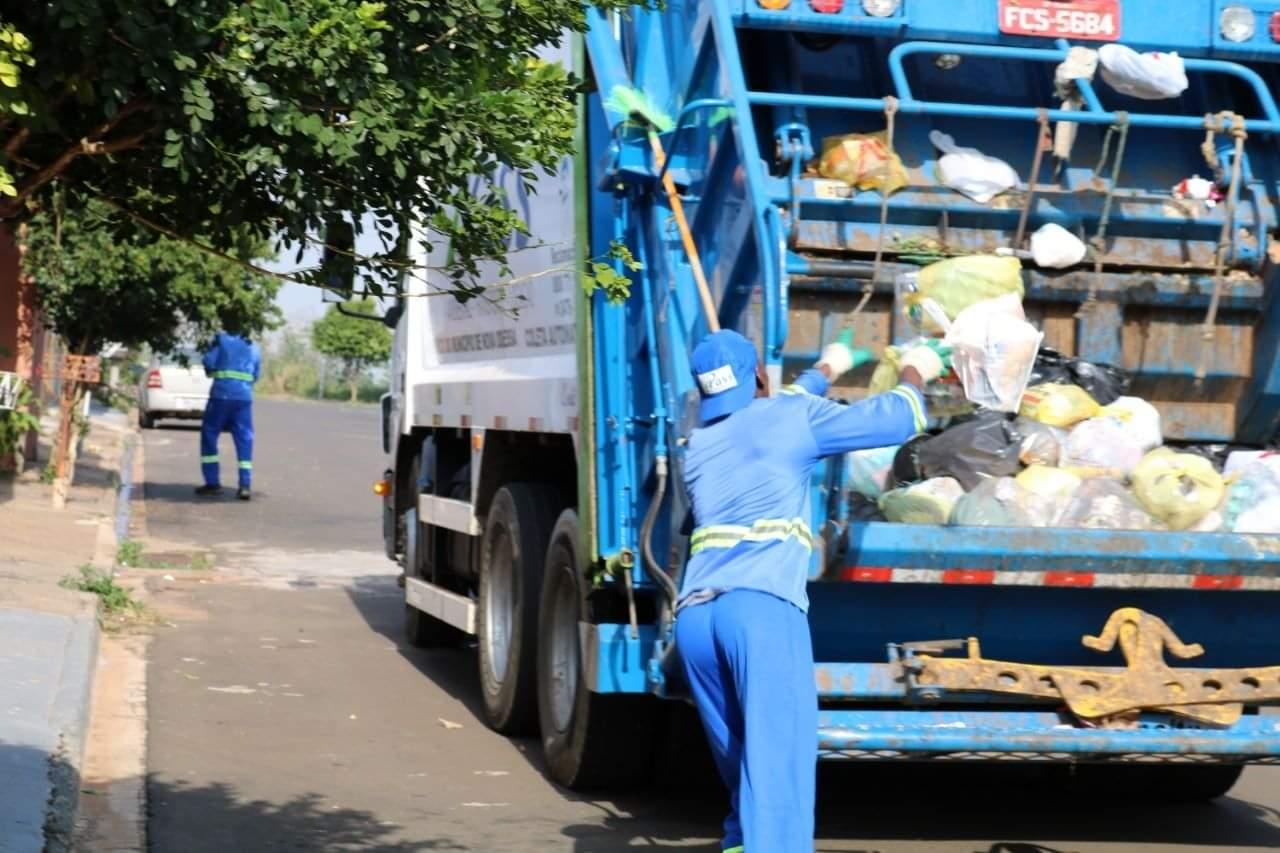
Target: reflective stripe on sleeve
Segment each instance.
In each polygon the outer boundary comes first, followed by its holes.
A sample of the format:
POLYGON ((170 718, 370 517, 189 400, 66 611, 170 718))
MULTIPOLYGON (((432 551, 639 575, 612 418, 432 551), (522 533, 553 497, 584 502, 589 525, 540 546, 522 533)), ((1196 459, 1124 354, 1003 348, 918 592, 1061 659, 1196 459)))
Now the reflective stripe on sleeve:
POLYGON ((254 378, 252 374, 247 372, 232 370, 217 370, 213 372, 213 379, 230 379, 248 382, 253 382, 254 378))
POLYGON ((691 539, 691 554, 696 554, 703 550, 711 548, 731 548, 742 542, 784 541, 795 537, 807 550, 812 548, 812 533, 804 520, 799 518, 793 519, 766 519, 758 520, 750 526, 728 525, 714 525, 697 528, 693 533, 691 539))
POLYGON ((213 463, 217 463, 219 460, 219 456, 215 454, 216 455, 201 456, 201 464, 213 463))
POLYGON ((796 384, 788 384, 780 388, 778 392, 781 395, 800 395, 809 393, 803 386, 796 384))
POLYGON ((895 394, 906 400, 910 405, 913 417, 914 427, 917 433, 925 431, 927 427, 927 421, 919 397, 916 392, 904 386, 900 385, 892 389, 889 393, 895 394))
POLYGON ((249 470, 253 468, 253 464, 252 461, 239 461, 238 466, 241 469, 245 470, 249 470))

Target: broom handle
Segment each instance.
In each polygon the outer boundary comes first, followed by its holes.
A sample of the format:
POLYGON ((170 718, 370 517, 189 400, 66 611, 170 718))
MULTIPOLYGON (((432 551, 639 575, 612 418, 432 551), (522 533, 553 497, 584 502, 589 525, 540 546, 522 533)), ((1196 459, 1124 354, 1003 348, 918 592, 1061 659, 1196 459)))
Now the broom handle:
POLYGON ((656 133, 651 132, 648 134, 656 168, 663 172, 662 183, 665 190, 677 224, 685 251, 689 259, 708 326, 712 333, 720 330, 717 311, 703 270, 703 266, 688 223, 681 200, 671 174, 664 170, 666 159, 662 145, 656 133))

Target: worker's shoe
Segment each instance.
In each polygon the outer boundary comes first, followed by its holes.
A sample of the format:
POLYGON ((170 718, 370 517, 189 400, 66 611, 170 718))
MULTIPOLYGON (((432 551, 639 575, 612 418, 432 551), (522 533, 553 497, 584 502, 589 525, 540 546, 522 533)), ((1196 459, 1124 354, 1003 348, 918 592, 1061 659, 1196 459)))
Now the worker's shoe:
POLYGON ((214 485, 206 484, 198 487, 194 490, 196 495, 201 496, 216 496, 222 494, 223 488, 219 485, 214 485))
POLYGON ((251 492, 249 488, 250 487, 242 486, 238 488, 236 495, 239 500, 246 501, 251 500, 251 492))

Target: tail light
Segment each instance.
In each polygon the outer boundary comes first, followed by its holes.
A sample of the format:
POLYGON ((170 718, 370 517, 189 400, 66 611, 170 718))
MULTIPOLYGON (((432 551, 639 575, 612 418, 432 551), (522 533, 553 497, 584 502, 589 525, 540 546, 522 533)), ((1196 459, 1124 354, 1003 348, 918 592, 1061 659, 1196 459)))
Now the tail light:
POLYGON ((160 370, 154 369, 148 373, 147 382, 147 388, 162 388, 162 378, 160 370))
POLYGON ((1269 30, 1271 38, 1275 42, 1280 43, 1280 10, 1272 14, 1269 23, 1269 30))
POLYGON ((815 12, 827 14, 836 14, 842 12, 844 7, 844 0, 810 0, 810 6, 815 12))
POLYGON ((785 10, 790 4, 790 0, 757 0, 759 7, 770 10, 785 10))

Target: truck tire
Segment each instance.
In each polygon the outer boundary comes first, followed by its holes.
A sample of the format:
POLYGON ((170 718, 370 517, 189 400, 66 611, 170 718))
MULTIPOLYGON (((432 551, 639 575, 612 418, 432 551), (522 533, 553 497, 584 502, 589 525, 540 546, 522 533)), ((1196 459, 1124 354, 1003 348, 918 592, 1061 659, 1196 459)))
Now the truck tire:
MULTIPOLYGON (((404 619, 405 641, 415 648, 447 648, 459 645, 466 636, 462 631, 406 603, 404 619)), ((431 563, 428 557, 432 533, 418 520, 416 507, 404 513, 404 535, 405 539, 404 564, 406 577, 434 582, 431 563)))
POLYGON ((596 693, 588 689, 581 657, 579 623, 585 611, 586 591, 585 565, 579 553, 579 534, 576 511, 568 509, 561 514, 550 537, 541 597, 538 658, 538 693, 540 726, 545 757, 552 780, 573 790, 629 787, 648 780, 651 768, 657 720, 657 700, 646 695, 596 693))
POLYGON ((538 484, 512 483, 497 490, 486 516, 481 544, 476 625, 480 682, 486 721, 494 730, 507 735, 532 734, 536 729, 537 708, 536 687, 536 656, 539 595, 549 532, 559 507, 554 491, 538 484))
POLYGON ((143 429, 154 429, 155 427, 156 419, 154 415, 144 410, 139 409, 138 418, 139 427, 143 429))

